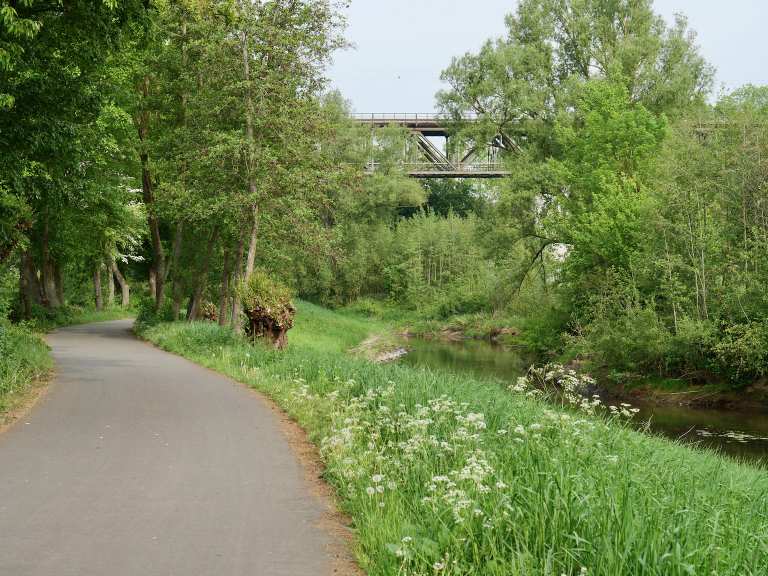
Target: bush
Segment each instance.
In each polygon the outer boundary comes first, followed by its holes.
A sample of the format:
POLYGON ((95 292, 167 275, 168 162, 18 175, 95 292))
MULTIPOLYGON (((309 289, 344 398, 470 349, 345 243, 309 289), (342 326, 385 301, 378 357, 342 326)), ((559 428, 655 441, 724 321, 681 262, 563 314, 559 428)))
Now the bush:
POLYGON ((26 326, 16 326, 0 321, 0 412, 4 411, 7 407, 9 399, 12 395, 23 392, 33 380, 42 376, 51 368, 51 362, 46 345, 41 338, 26 326))
POLYGON ((151 296, 147 296, 140 299, 136 305, 137 313, 135 323, 135 329, 140 332, 148 327, 164 322, 176 320, 174 316, 172 302, 166 299, 158 311, 155 308, 155 301, 151 296))
POLYGON ((765 376, 768 372, 768 322, 762 320, 726 327, 720 339, 714 346, 714 353, 722 369, 730 374, 732 380, 737 381, 748 378, 765 376))
POLYGON ((387 311, 386 307, 383 303, 372 298, 360 298, 345 308, 349 311, 349 312, 370 318, 381 319, 386 315, 387 311))
POLYGON ((669 342, 668 361, 669 369, 673 372, 689 376, 718 370, 713 348, 717 338, 717 330, 711 322, 685 318, 681 318, 678 323, 676 333, 672 335, 669 342))
POLYGON ((578 355, 590 358, 596 365, 620 371, 634 373, 655 371, 663 374, 667 369, 671 337, 671 333, 651 306, 631 306, 611 317, 599 316, 584 327, 580 333, 571 339, 572 345, 578 355))
POLYGON ((433 316, 444 319, 457 315, 468 314, 473 314, 486 311, 490 311, 492 307, 489 294, 478 291, 474 291, 466 287, 459 287, 458 289, 452 290, 448 290, 438 297, 433 309, 433 316))

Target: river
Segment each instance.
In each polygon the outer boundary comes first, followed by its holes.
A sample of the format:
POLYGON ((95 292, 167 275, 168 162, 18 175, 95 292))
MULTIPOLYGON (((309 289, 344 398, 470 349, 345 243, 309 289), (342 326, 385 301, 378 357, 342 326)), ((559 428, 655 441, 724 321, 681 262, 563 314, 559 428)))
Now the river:
MULTIPOLYGON (((768 463, 768 412, 703 409, 680 406, 638 406, 640 411, 634 420, 639 429, 649 426, 651 432, 659 434, 691 444, 713 448, 727 455, 756 462, 768 463)), ((510 383, 526 372, 529 364, 524 358, 513 350, 481 341, 470 340, 458 342, 412 339, 407 342, 408 353, 399 361, 409 365, 453 372, 461 372, 498 380, 503 383, 510 383)))

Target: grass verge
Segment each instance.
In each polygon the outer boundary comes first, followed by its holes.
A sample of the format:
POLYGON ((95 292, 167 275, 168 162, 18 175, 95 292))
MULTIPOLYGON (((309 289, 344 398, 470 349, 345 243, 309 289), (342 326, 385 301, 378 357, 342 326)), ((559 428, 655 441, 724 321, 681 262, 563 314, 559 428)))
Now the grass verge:
POLYGON ((632 431, 622 424, 565 409, 555 410, 527 393, 504 390, 492 382, 396 365, 374 365, 344 352, 381 327, 374 323, 301 303, 288 349, 281 353, 250 344, 212 323, 170 323, 147 328, 143 335, 155 344, 224 373, 268 394, 307 430, 326 463, 325 477, 335 488, 343 508, 354 520, 360 564, 371 575, 567 575, 632 576, 755 575, 768 573, 768 475, 762 470, 632 431))
POLYGON ((52 367, 52 363, 47 346, 40 335, 32 332, 24 327, 0 324, 0 428, 5 421, 5 415, 18 406, 21 401, 32 391, 33 386, 49 373, 52 367))

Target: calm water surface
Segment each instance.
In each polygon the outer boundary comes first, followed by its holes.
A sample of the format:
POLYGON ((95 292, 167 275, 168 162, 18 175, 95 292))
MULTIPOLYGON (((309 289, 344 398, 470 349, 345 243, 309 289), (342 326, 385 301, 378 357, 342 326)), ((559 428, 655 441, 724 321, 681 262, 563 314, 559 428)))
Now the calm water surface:
MULTIPOLYGON (((768 463, 768 413, 703 409, 678 406, 638 406, 641 411, 635 419, 639 428, 649 424, 651 431, 686 442, 717 449, 732 456, 768 463)), ((407 347, 410 352, 399 361, 411 365, 466 373, 499 380, 503 382, 512 382, 526 371, 530 363, 515 351, 480 341, 465 341, 453 343, 413 339, 408 341, 407 347)))

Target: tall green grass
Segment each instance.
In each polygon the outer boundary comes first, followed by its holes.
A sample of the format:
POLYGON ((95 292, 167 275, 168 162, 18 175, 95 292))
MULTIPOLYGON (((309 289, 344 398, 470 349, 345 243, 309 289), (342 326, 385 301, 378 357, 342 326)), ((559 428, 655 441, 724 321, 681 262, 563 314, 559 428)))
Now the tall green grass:
POLYGON ((23 327, 9 325, 0 322, 0 418, 13 404, 16 399, 28 391, 33 383, 50 371, 52 364, 47 347, 40 336, 23 327))
POLYGON ((146 329, 145 336, 155 343, 236 378, 270 395, 310 433, 327 465, 326 478, 336 488, 341 504, 354 520, 360 564, 372 575, 583 575, 617 576, 768 575, 768 475, 762 470, 636 432, 618 422, 551 407, 528 393, 502 389, 497 383, 396 365, 373 365, 343 352, 379 326, 302 303, 286 351, 280 353, 250 344, 214 324, 165 324, 146 329))

